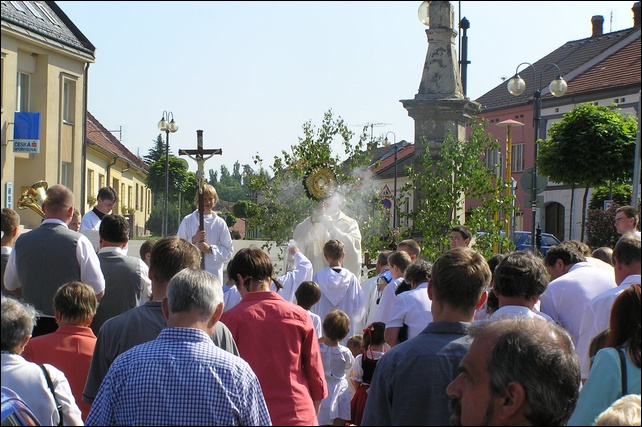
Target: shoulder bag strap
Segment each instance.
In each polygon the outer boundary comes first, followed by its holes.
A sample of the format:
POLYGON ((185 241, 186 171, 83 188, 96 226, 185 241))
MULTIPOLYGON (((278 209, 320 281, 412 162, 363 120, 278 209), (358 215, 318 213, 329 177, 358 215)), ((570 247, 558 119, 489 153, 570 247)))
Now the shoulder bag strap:
POLYGON ((622 396, 624 396, 629 393, 628 392, 627 376, 626 361, 626 357, 622 348, 618 347, 617 349, 620 360, 621 370, 621 377, 622 391, 621 389, 622 396))
POLYGON ((58 400, 56 396, 53 384, 48 372, 44 365, 39 365, 43 372, 45 376, 48 386, 52 393, 54 400, 59 416, 59 421, 58 426, 64 426, 63 421, 62 406, 58 400))

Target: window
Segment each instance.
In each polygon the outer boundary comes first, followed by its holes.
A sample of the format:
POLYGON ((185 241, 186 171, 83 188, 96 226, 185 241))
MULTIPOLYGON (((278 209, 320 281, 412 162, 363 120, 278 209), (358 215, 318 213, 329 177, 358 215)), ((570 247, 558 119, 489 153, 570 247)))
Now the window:
POLYGON ((40 9, 44 16, 46 16, 48 20, 52 23, 57 26, 60 26, 56 20, 42 4, 35 2, 34 2, 36 6, 40 9))
POLYGON ((63 85, 63 121, 66 123, 73 124, 75 121, 75 94, 75 82, 65 79, 63 85))
POLYGON ((511 172, 520 172, 524 170, 524 150, 525 144, 512 144, 511 163, 511 172))
POLYGON ((105 185, 105 175, 101 174, 99 174, 99 189, 104 187, 105 185))
POLYGON ((70 181, 71 163, 66 162, 62 162, 61 167, 61 172, 60 183, 70 188, 71 188, 70 181))
POLYGON ((97 193, 94 188, 95 180, 95 172, 92 170, 88 170, 87 179, 87 185, 86 192, 88 196, 93 195, 97 193))
POLYGON ((497 150, 490 150, 486 149, 486 168, 492 171, 496 171, 498 167, 501 168, 502 161, 501 160, 501 152, 497 150))
POLYGON ((17 81, 17 100, 16 111, 21 112, 29 112, 30 102, 30 75, 22 72, 18 72, 17 81))

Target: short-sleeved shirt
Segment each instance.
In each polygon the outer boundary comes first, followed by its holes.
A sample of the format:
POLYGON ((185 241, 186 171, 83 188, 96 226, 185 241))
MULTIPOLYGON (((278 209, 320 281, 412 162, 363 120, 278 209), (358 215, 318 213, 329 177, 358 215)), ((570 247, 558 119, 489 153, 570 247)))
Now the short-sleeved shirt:
POLYGON ((378 362, 371 385, 361 425, 449 425, 451 413, 448 408, 449 397, 446 393, 447 386, 457 377, 459 364, 470 346, 471 340, 467 333, 467 329, 470 324, 465 322, 453 322, 433 321, 415 338, 401 343, 392 348, 378 362))
POLYGON ((139 345, 118 356, 112 365, 99 390, 85 425, 254 425, 269 426, 271 422, 258 378, 246 362, 215 346, 208 335, 201 329, 166 327, 155 340, 139 345))

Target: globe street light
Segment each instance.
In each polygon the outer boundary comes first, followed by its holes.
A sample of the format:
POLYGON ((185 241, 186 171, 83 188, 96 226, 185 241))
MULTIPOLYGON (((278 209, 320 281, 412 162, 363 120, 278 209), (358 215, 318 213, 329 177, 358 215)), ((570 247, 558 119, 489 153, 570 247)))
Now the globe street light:
POLYGON ((169 132, 173 133, 178 130, 178 126, 175 122, 172 112, 163 111, 162 118, 158 125, 158 129, 166 132, 165 157, 165 182, 164 205, 162 220, 162 233, 163 237, 168 236, 167 232, 169 216, 168 211, 169 183, 169 132))
MULTIPOLYGON (((541 103, 542 75, 544 71, 552 66, 556 68, 558 75, 549 85, 549 90, 552 95, 556 97, 561 97, 567 92, 567 84, 561 76, 560 68, 556 64, 552 63, 544 65, 540 73, 539 85, 533 96, 534 100, 533 104, 534 110, 534 153, 532 173, 532 189, 531 197, 532 221, 531 246, 534 253, 537 253, 538 249, 535 239, 536 231, 537 188, 537 168, 536 163, 538 147, 539 132, 541 117, 541 103)), ((519 67, 523 65, 529 65, 533 71, 533 82, 537 85, 537 74, 534 66, 526 61, 517 66, 515 75, 507 82, 507 88, 510 93, 515 96, 521 95, 526 90, 526 84, 522 78, 518 74, 519 67)))

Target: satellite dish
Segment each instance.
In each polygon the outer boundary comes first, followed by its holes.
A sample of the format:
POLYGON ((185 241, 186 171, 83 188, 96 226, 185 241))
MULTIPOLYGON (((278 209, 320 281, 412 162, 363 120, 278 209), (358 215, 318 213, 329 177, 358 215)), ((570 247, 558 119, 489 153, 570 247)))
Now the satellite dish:
POLYGON ((430 1, 423 1, 419 7, 418 12, 418 17, 422 24, 428 27, 429 25, 429 9, 430 1))

